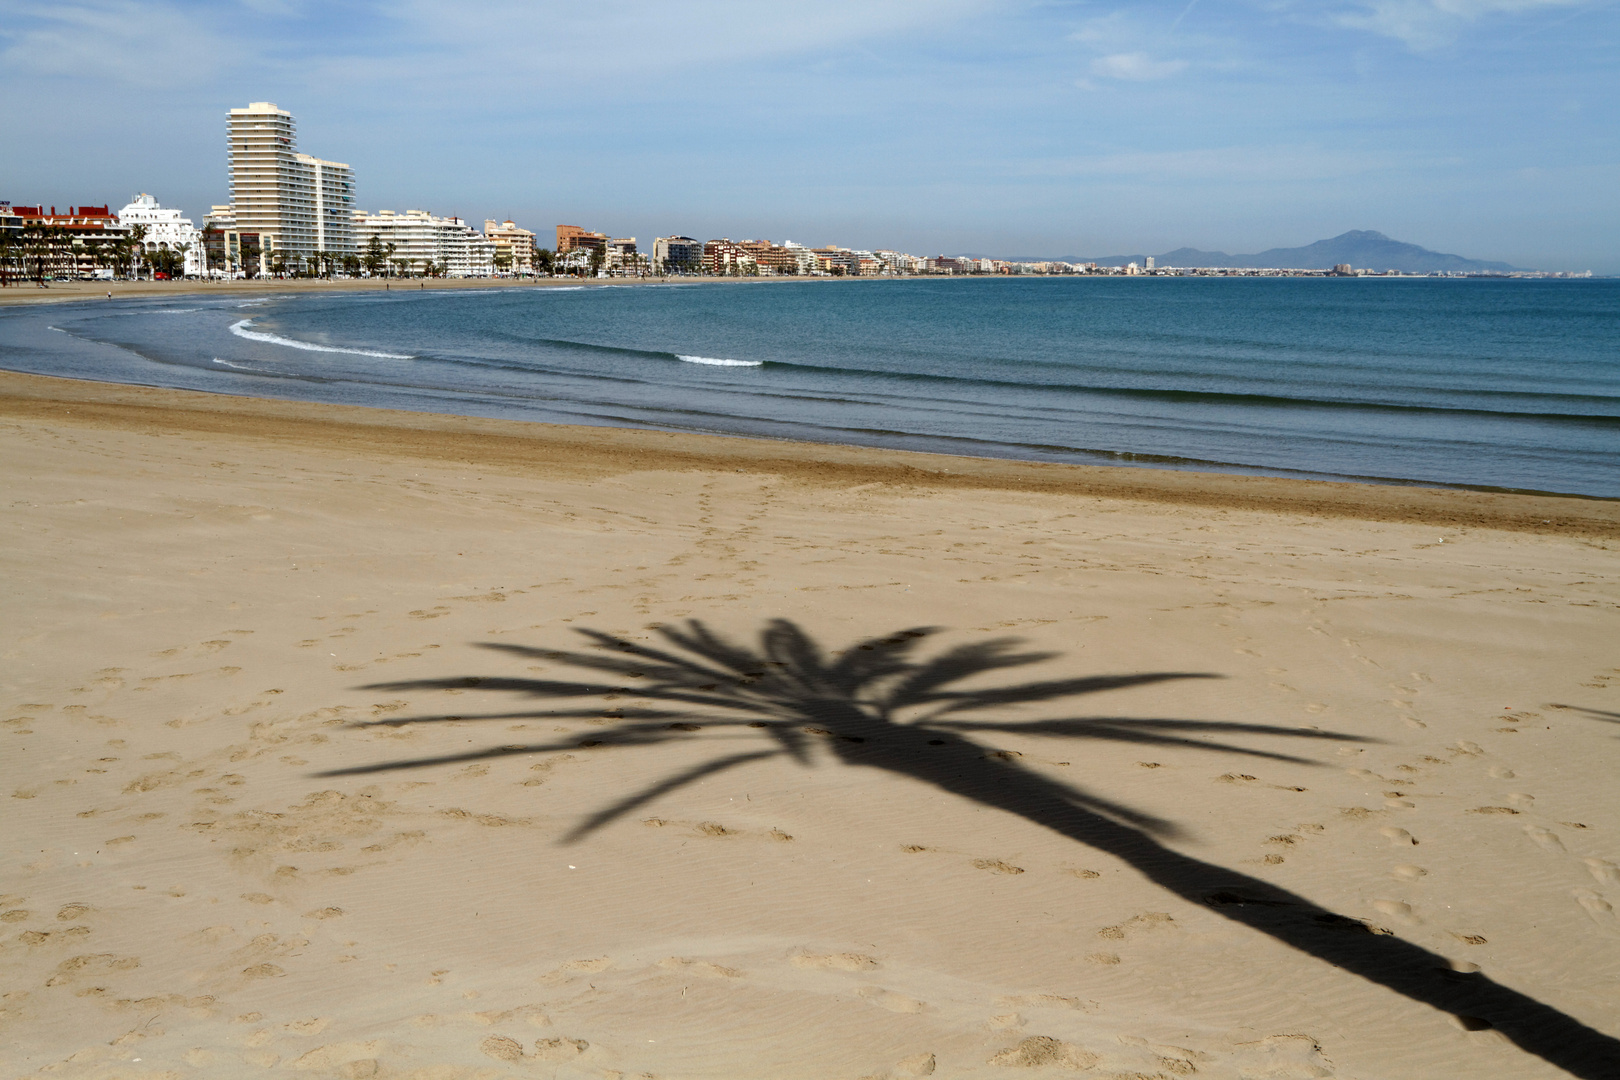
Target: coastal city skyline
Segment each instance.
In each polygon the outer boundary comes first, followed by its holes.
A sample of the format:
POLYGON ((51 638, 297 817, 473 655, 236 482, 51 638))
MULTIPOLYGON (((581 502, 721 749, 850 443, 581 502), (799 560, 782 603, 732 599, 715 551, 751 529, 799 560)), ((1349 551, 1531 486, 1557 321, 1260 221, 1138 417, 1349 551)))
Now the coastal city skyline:
POLYGON ((418 209, 366 211, 359 203, 355 171, 346 163, 320 158, 299 150, 296 117, 270 101, 229 108, 227 119, 228 202, 212 204, 200 228, 181 212, 143 191, 114 215, 109 205, 69 205, 66 212, 0 199, 0 278, 110 278, 145 272, 157 277, 263 278, 295 276, 525 277, 563 274, 593 278, 665 275, 870 277, 928 275, 1086 274, 1157 275, 1395 275, 1433 273, 1550 276, 1544 272, 1436 253, 1363 230, 1305 247, 1241 256, 1183 248, 1157 258, 1145 255, 1032 260, 999 259, 978 255, 921 256, 883 247, 811 246, 787 240, 713 238, 704 240, 678 233, 657 236, 647 250, 633 237, 617 237, 569 223, 555 226, 555 247, 547 248, 541 234, 508 220, 486 219, 482 235, 462 219, 418 209))
POLYGON ((767 11, 713 0, 667 9, 628 0, 598 17, 552 5, 476 4, 433 20, 409 5, 368 11, 306 5, 74 2, 10 12, 0 26, 0 75, 12 137, 31 151, 0 162, 0 196, 20 201, 118 201, 145 190, 197 221, 225 197, 217 114, 223 105, 271 99, 302 118, 307 148, 365 175, 365 205, 483 221, 576 222, 616 235, 756 236, 1031 259, 1177 250, 1260 251, 1370 227, 1438 251, 1545 269, 1620 271, 1620 220, 1603 192, 1616 186, 1617 77, 1611 56, 1620 10, 1580 0, 1337 0, 1329 4, 1020 4, 775 5, 767 11))

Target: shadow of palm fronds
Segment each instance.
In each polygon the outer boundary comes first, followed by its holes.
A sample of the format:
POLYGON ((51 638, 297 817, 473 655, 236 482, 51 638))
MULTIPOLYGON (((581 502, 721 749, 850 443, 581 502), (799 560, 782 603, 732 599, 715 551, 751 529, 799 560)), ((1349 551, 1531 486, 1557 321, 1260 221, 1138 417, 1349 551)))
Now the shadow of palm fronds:
POLYGON ((356 775, 594 746, 629 748, 695 739, 725 743, 763 739, 763 745, 723 754, 622 797, 582 819, 563 839, 569 844, 670 792, 726 770, 775 757, 885 770, 1024 820, 1115 857, 1158 886, 1238 924, 1454 1017, 1468 1031, 1494 1027, 1520 1048, 1580 1078, 1620 1077, 1620 1041, 1480 973, 1456 971, 1446 958, 1255 877, 1183 854, 1165 843, 1179 835, 1173 823, 1055 780, 1020 763, 1016 754, 979 744, 969 734, 999 732, 1060 739, 1187 747, 1300 763, 1305 759, 1236 742, 1260 737, 1335 743, 1370 741, 1344 734, 1250 723, 1091 715, 1013 722, 985 715, 993 710, 1056 702, 1098 692, 1218 676, 1192 672, 1154 672, 980 686, 972 680, 1054 658, 1052 653, 1020 651, 1015 640, 960 645, 924 659, 914 654, 934 628, 910 628, 830 655, 791 620, 769 621, 756 648, 732 643, 698 622, 662 630, 658 648, 592 630, 579 631, 597 648, 587 653, 490 644, 489 649, 570 666, 590 674, 581 680, 464 677, 378 684, 369 690, 471 689, 529 700, 535 706, 474 715, 420 716, 372 722, 389 725, 526 718, 610 720, 588 740, 493 747, 468 753, 372 764, 326 772, 323 776, 356 775), (606 710, 581 699, 631 695, 651 706, 606 710))
MULTIPOLYGON (((987 711, 1175 680, 1217 678, 1207 673, 1162 672, 1038 681, 985 687, 962 687, 970 679, 1051 659, 1053 653, 1022 651, 1014 638, 964 644, 920 660, 914 654, 936 628, 919 627, 864 641, 831 656, 795 623, 779 619, 766 624, 757 649, 733 643, 695 620, 682 628, 661 627, 662 648, 591 630, 579 630, 597 649, 593 652, 547 650, 493 643, 486 648, 596 672, 601 682, 530 679, 451 679, 382 684, 367 689, 408 690, 469 688, 552 701, 627 694, 657 703, 632 714, 613 709, 604 715, 620 722, 592 735, 592 743, 630 748, 692 738, 698 729, 765 738, 768 748, 730 754, 692 768, 623 798, 584 819, 565 838, 569 843, 676 789, 734 767, 783 754, 806 766, 827 755, 847 765, 886 768, 956 791, 963 781, 946 779, 986 770, 1017 786, 1040 785, 1072 804, 1165 838, 1178 835, 1172 823, 1040 776, 1017 762, 1018 755, 977 744, 967 733, 999 731, 1046 737, 1194 747, 1300 763, 1306 758, 1214 740, 1206 736, 1255 735, 1358 742, 1353 736, 1266 725, 1143 718, 1093 717, 1045 720, 1021 724, 970 718, 987 711)), ((328 775, 354 774, 575 748, 574 743, 492 748, 459 755, 371 765, 328 775)), ((457 719, 604 718, 601 708, 575 708, 453 717, 457 719)), ((380 724, 428 723, 449 716, 381 720, 380 724)))

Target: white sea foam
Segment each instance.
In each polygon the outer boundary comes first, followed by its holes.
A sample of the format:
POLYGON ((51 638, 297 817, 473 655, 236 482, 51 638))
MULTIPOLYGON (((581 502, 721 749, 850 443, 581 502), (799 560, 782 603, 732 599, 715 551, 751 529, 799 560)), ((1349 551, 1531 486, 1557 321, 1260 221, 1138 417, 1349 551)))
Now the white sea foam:
POLYGON ((764 361, 705 357, 701 356, 676 354, 678 359, 685 362, 713 366, 736 367, 757 367, 763 365, 764 361))
POLYGON ((298 341, 271 334, 246 329, 252 324, 253 319, 245 319, 231 325, 229 329, 233 334, 251 340, 308 351, 348 354, 391 359, 410 359, 410 355, 367 350, 339 348, 298 341))
POLYGON ((247 366, 234 363, 215 357, 213 363, 238 370, 247 371, 255 371, 256 369, 247 366))

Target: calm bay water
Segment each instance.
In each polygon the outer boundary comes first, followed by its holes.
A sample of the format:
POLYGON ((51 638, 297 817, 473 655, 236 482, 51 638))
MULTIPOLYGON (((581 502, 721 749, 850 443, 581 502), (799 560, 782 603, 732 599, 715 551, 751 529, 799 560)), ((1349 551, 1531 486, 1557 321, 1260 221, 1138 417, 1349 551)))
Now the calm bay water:
POLYGON ((421 291, 281 296, 259 300, 198 297, 0 308, 0 367, 76 378, 490 417, 775 437, 987 456, 1507 488, 1620 498, 1620 281, 1079 278, 782 283, 421 291))

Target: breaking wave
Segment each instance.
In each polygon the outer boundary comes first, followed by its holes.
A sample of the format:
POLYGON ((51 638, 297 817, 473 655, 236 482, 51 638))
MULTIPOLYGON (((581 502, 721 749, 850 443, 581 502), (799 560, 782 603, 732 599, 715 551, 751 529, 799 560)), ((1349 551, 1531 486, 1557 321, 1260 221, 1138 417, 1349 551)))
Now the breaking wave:
POLYGON ((700 356, 676 354, 678 360, 690 363, 714 366, 733 367, 756 367, 763 366, 764 361, 706 357, 700 356))
POLYGON ((348 354, 391 359, 410 359, 411 355, 390 353, 379 351, 343 348, 327 346, 285 338, 278 335, 255 331, 247 329, 252 323, 253 319, 245 319, 232 324, 229 328, 233 334, 246 339, 308 351, 348 354))

